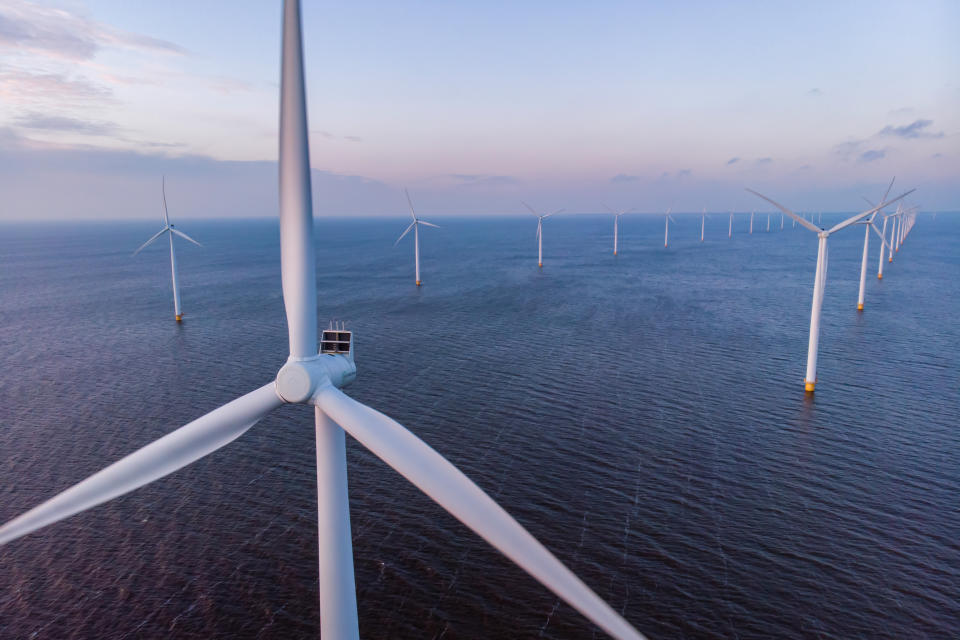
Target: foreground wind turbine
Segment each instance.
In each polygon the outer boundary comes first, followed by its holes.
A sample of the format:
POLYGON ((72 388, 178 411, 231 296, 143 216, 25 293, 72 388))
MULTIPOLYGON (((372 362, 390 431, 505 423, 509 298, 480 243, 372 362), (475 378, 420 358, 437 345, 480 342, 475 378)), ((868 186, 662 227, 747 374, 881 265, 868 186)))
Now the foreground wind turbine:
POLYGON ((175 312, 175 318, 176 322, 181 323, 183 315, 181 305, 173 235, 177 235, 199 246, 203 246, 201 244, 177 229, 170 223, 167 208, 165 196, 165 175, 162 178, 162 190, 163 216, 164 228, 159 231, 136 250, 133 254, 133 257, 164 234, 169 234, 169 242, 172 284, 175 312))
MULTIPOLYGON (((874 221, 877 215, 882 215, 882 211, 876 211, 862 222, 865 226, 865 232, 860 274, 857 310, 864 311, 869 239, 869 234, 871 229, 881 237, 881 244, 886 243, 885 235, 875 226, 874 221)), ((883 202, 887 198, 895 180, 895 175, 880 201, 883 202)), ((875 206, 870 200, 864 197, 870 206, 875 206)))
POLYGON ((675 221, 670 214, 672 209, 668 208, 668 210, 665 215, 665 229, 664 248, 668 247, 668 241, 669 223, 675 221))
POLYGON ((553 215, 561 213, 565 209, 560 209, 549 214, 541 215, 528 204, 521 201, 524 206, 534 215, 538 218, 537 230, 538 250, 538 267, 542 268, 543 264, 542 259, 542 226, 543 220, 553 215))
POLYGON ((436 228, 439 228, 439 226, 418 218, 415 214, 413 206, 408 191, 404 189, 412 218, 412 222, 395 242, 395 247, 412 228, 414 232, 415 264, 415 282, 417 287, 421 286, 420 267, 419 238, 419 226, 423 225, 436 228))
POLYGON ((622 210, 619 212, 615 211, 607 205, 602 205, 611 213, 614 215, 614 236, 613 255, 618 255, 618 236, 619 218, 630 211, 622 210))
POLYGON ((855 215, 829 229, 823 229, 769 198, 751 189, 746 190, 772 204, 810 230, 818 234, 819 240, 817 262, 810 323, 805 388, 807 392, 813 393, 817 379, 816 374, 817 356, 820 327, 820 317, 823 300, 827 267, 827 240, 830 235, 850 225, 904 197, 914 190, 911 190, 870 210, 855 215))
POLYGON ((275 380, 179 428, 0 527, 0 545, 157 480, 227 445, 284 403, 313 405, 316 435, 319 549, 319 590, 321 635, 324 640, 357 640, 358 633, 345 452, 345 431, 476 533, 610 635, 619 639, 637 640, 643 637, 455 466, 393 419, 350 398, 339 389, 356 378, 352 333, 338 328, 324 331, 318 354, 316 271, 299 1, 285 0, 283 11, 279 163, 281 278, 288 329, 290 354, 275 380))

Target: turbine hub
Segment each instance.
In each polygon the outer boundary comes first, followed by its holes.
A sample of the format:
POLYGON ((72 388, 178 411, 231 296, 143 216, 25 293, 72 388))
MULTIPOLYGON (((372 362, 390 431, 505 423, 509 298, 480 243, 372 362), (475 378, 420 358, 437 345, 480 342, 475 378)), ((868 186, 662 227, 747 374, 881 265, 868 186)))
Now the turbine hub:
POLYGON ((340 388, 346 386, 356 378, 356 367, 353 356, 353 343, 352 332, 343 329, 323 331, 320 354, 310 358, 298 360, 290 359, 278 372, 275 382, 277 394, 287 403, 309 403, 319 390, 330 385, 340 388))

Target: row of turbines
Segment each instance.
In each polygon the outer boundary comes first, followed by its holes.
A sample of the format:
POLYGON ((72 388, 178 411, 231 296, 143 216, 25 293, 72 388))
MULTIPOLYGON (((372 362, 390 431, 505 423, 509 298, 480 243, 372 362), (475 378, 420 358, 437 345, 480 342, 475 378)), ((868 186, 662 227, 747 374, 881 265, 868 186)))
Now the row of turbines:
MULTIPOLYGON (((895 213, 883 214, 885 208, 912 193, 912 189, 891 200, 887 200, 895 179, 891 181, 878 206, 865 197, 872 208, 857 214, 829 228, 822 227, 822 212, 815 223, 812 214, 808 218, 751 189, 746 190, 781 210, 780 229, 784 229, 785 215, 792 219, 794 228, 797 224, 819 235, 818 250, 810 323, 806 374, 804 380, 805 391, 813 394, 817 381, 817 363, 822 307, 824 296, 828 259, 828 239, 830 235, 852 225, 859 224, 864 225, 864 238, 857 306, 859 312, 864 311, 870 234, 871 230, 880 237, 878 280, 883 278, 884 255, 887 250, 887 261, 891 262, 915 223, 917 208, 904 209, 899 203, 895 213), (887 238, 887 228, 892 219, 890 238, 887 238), (878 226, 878 216, 883 218, 882 228, 878 226)), ((182 314, 173 235, 178 236, 198 246, 203 246, 170 223, 165 194, 165 178, 162 182, 163 217, 164 227, 136 250, 135 255, 166 234, 169 240, 171 272, 176 322, 182 322, 182 314)), ((409 207, 411 222, 397 239, 394 247, 413 230, 415 281, 417 287, 422 285, 420 265, 420 226, 440 227, 417 216, 409 193, 405 188, 404 192, 409 207)), ((537 219, 537 263, 539 268, 543 268, 543 221, 565 210, 560 209, 552 213, 542 214, 525 202, 521 202, 537 219)), ((635 210, 616 210, 603 205, 614 217, 613 252, 615 256, 619 254, 620 218, 635 210)), ((665 215, 664 248, 668 247, 670 222, 676 222, 669 209, 665 215)), ((705 208, 700 215, 700 242, 705 239, 705 222, 708 217, 705 208)), ((732 238, 734 213, 730 212, 728 227, 728 238, 732 238)), ((755 211, 750 216, 749 234, 753 234, 755 211)), ((771 218, 769 212, 766 216, 766 231, 770 232, 771 218)))

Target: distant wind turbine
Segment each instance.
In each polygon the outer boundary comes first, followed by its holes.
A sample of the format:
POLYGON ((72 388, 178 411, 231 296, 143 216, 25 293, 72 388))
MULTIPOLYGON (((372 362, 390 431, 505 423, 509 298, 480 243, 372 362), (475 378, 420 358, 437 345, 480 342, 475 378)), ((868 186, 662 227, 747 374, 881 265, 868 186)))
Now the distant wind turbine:
POLYGON ((750 221, 749 234, 751 234, 752 236, 753 231, 754 221, 755 211, 752 211, 751 214, 750 221))
POLYGON ((704 240, 705 220, 707 216, 706 215, 705 209, 704 207, 702 214, 701 227, 700 242, 703 242, 704 240))
POLYGON ((611 213, 614 215, 614 234, 613 255, 618 255, 618 234, 620 217, 633 210, 622 210, 618 212, 614 210, 606 204, 602 205, 611 213))
MULTIPOLYGON (((355 640, 359 639, 345 448, 345 432, 411 482, 427 496, 603 630, 618 640, 642 640, 642 636, 489 496, 444 457, 395 420, 347 396, 340 390, 356 378, 352 333, 339 327, 321 332, 318 349, 316 270, 306 100, 303 67, 299 1, 285 0, 283 7, 283 23, 279 130, 280 268, 289 342, 289 357, 272 381, 171 432, 0 527, 0 546, 155 481, 225 447, 283 404, 307 405, 314 412, 317 481, 320 636, 325 640, 355 640)), ((13 555, 4 556, 4 571, 11 570, 13 555)), ((224 362, 224 372, 229 380, 232 363, 224 362)), ((111 524, 101 518, 99 525, 108 530, 111 524)))
POLYGON ((783 230, 784 228, 784 217, 782 213, 781 216, 780 230, 783 230))
POLYGON ((543 220, 551 216, 561 213, 564 209, 559 209, 553 213, 541 215, 528 204, 525 202, 521 201, 524 206, 534 215, 538 218, 537 230, 536 234, 538 243, 538 267, 542 268, 543 264, 542 259, 542 226, 543 220))
POLYGON ((769 232, 770 230, 770 215, 768 212, 767 217, 766 232, 769 232))
POLYGON ((734 213, 730 212, 729 219, 728 234, 728 238, 732 238, 732 230, 733 214, 734 213))
POLYGON ((810 323, 806 374, 805 379, 805 390, 810 393, 814 392, 816 381, 817 357, 820 328, 820 319, 826 279, 827 265, 827 240, 830 235, 866 217, 911 193, 912 189, 892 200, 884 202, 872 209, 855 215, 829 229, 822 229, 771 199, 751 189, 746 190, 772 204, 810 230, 818 234, 819 244, 810 323))
POLYGON ((671 210, 669 207, 665 215, 665 228, 664 247, 667 248, 668 246, 668 241, 669 223, 675 221, 670 214, 671 210))
MULTIPOLYGON (((874 224, 874 220, 877 215, 882 215, 882 210, 878 210, 862 222, 865 226, 865 232, 861 264, 857 309, 859 311, 864 311, 867 267, 868 257, 869 235, 871 229, 881 237, 881 244, 886 243, 886 238, 874 224)), ((887 198, 895 180, 894 176, 880 201, 883 202, 887 198)), ((864 197, 870 206, 875 206, 870 200, 864 197)))
MULTIPOLYGON (((897 214, 884 215, 881 237, 882 241, 879 250, 878 279, 883 279, 883 269, 885 253, 886 248, 892 255, 892 245, 888 243, 886 238, 887 225, 890 217, 897 214)), ((897 213, 899 213, 902 205, 898 202, 897 213)))
POLYGON ((164 234, 168 234, 169 242, 172 284, 175 312, 175 319, 178 323, 182 322, 182 314, 175 250, 173 239, 173 235, 179 236, 198 246, 202 246, 201 244, 176 228, 169 220, 167 205, 165 197, 165 176, 162 176, 162 185, 163 219, 164 227, 136 250, 133 254, 134 257, 145 248, 159 238, 164 234))
POLYGON ((408 226, 395 243, 395 247, 412 228, 414 232, 415 260, 415 281, 417 287, 421 286, 420 265, 419 238, 419 226, 423 225, 436 228, 439 228, 439 226, 418 218, 415 213, 408 191, 404 189, 408 203, 412 220, 411 224, 408 226))

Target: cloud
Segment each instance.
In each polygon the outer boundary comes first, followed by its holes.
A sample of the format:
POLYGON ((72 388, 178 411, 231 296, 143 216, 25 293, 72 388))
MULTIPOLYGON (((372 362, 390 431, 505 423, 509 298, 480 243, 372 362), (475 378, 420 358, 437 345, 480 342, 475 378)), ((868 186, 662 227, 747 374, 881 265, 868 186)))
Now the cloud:
POLYGON ((865 141, 861 140, 850 140, 843 142, 836 145, 833 150, 835 154, 839 156, 844 160, 849 160, 850 157, 861 149, 865 141))
POLYGON ((349 136, 344 136, 344 139, 348 141, 355 142, 362 142, 362 138, 358 136, 348 135, 349 136))
POLYGON ((731 157, 726 163, 727 166, 732 165, 740 161, 740 157, 731 157))
POLYGON ((466 187, 497 187, 510 186, 520 184, 520 180, 512 176, 502 175, 462 174, 450 174, 450 177, 457 181, 457 186, 466 187))
POLYGON ((773 163, 773 159, 770 157, 764 157, 757 159, 755 162, 756 165, 768 165, 772 163, 773 163))
POLYGON ((70 117, 50 115, 32 112, 14 119, 14 123, 19 127, 37 130, 68 132, 78 133, 87 135, 100 136, 110 135, 116 132, 117 128, 116 123, 99 121, 88 121, 70 117))
POLYGON ((919 119, 907 125, 898 127, 889 125, 880 130, 877 135, 884 136, 894 136, 906 139, 929 138, 942 138, 945 134, 942 132, 934 133, 926 131, 929 126, 933 124, 932 120, 919 119))
POLYGON ((185 50, 176 44, 152 37, 116 29, 69 9, 48 7, 22 0, 6 0, 0 7, 0 50, 6 49, 16 53, 30 52, 52 57, 78 61, 90 60, 104 47, 131 49, 155 53, 174 54, 184 54, 185 50))
POLYGON ((813 97, 817 97, 823 95, 823 92, 818 88, 811 88, 811 89, 807 91, 805 95, 813 97))
POLYGON ((692 176, 692 170, 690 169, 682 169, 677 172, 677 177, 679 178, 683 178, 692 176))
POLYGON ((8 104, 26 103, 49 100, 54 100, 61 105, 67 102, 107 101, 112 99, 112 91, 108 88, 91 82, 83 78, 71 78, 63 74, 53 73, 34 73, 27 71, 0 67, 0 97, 8 104))
POLYGON ((635 175, 630 175, 621 173, 621 174, 616 175, 610 179, 610 182, 614 184, 619 184, 636 182, 640 180, 640 177, 635 175))
POLYGON ((886 153, 886 149, 872 149, 864 152, 859 156, 858 160, 861 162, 870 162, 878 160, 884 158, 886 153))
POLYGON ((897 109, 894 109, 888 112, 888 115, 894 116, 911 115, 915 113, 915 109, 911 107, 902 107, 897 109))
POLYGON ((805 164, 798 167, 798 170, 803 171, 807 171, 813 169, 813 166, 809 164, 805 164))

